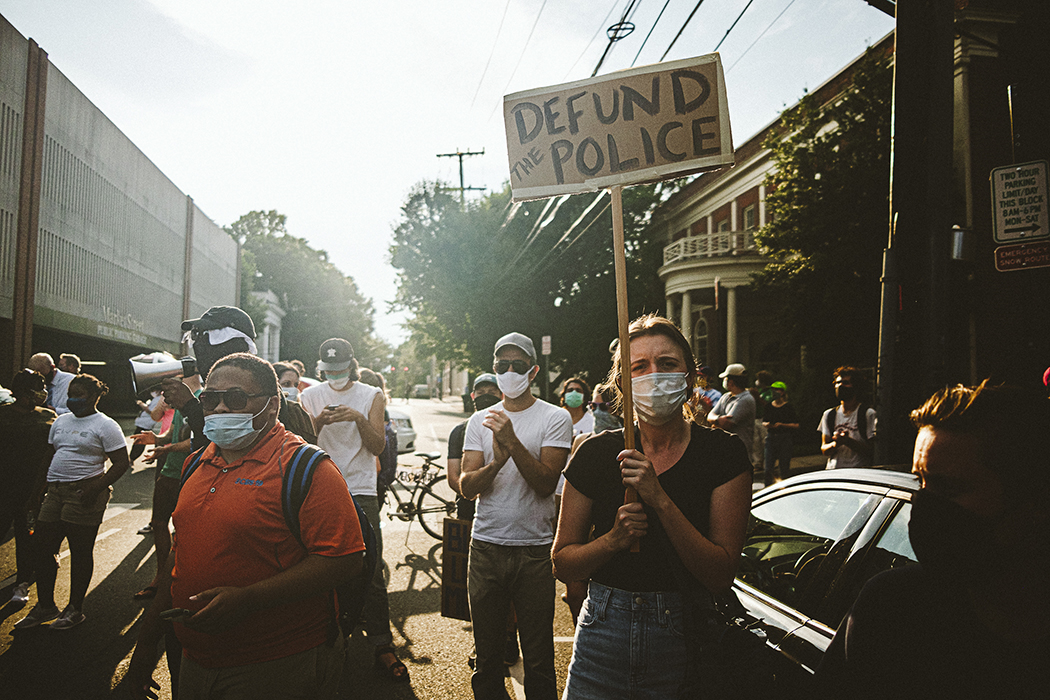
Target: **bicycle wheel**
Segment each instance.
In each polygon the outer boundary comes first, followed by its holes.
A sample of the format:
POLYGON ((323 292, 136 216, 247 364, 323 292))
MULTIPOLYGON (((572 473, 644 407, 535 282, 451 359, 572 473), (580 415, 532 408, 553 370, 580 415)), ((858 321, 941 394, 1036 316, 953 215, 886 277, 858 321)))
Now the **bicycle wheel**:
POLYGON ((420 493, 417 502, 418 519, 422 527, 428 534, 437 539, 443 539, 443 520, 447 517, 455 517, 456 505, 456 494, 449 485, 445 476, 440 476, 432 481, 419 486, 420 493))

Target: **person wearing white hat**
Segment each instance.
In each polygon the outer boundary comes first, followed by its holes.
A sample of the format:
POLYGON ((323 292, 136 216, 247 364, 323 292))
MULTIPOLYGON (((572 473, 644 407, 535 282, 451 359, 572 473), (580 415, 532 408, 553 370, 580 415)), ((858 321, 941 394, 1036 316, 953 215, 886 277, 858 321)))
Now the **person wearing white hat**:
MULTIPOLYGON (((734 363, 728 365, 723 373, 719 375, 726 391, 712 409, 708 416, 710 424, 740 437, 751 456, 753 445, 756 408, 754 399, 747 389, 747 376, 744 364, 734 363)), ((752 454, 752 464, 755 461, 752 454)))

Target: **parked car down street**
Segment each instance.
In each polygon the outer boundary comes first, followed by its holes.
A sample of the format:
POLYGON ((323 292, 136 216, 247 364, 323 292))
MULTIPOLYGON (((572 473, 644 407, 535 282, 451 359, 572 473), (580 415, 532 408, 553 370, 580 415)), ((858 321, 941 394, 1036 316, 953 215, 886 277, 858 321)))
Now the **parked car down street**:
POLYGON ((388 407, 387 412, 390 418, 395 421, 397 432, 398 453, 401 454, 415 451, 415 442, 417 434, 413 427, 411 419, 406 413, 395 408, 388 407))

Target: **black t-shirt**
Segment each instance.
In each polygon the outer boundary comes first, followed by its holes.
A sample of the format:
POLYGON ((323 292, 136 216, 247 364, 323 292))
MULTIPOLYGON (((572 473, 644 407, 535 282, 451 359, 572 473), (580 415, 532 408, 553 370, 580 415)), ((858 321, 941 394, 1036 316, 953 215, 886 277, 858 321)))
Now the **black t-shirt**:
POLYGON ((794 409, 791 403, 786 403, 779 407, 771 404, 766 408, 764 420, 770 423, 771 425, 768 429, 768 433, 790 433, 794 431, 794 428, 779 427, 773 428, 771 424, 777 423, 796 424, 799 422, 794 409))
POLYGON ((448 459, 462 459, 465 434, 467 424, 467 420, 453 428, 448 439, 448 459))
MULTIPOLYGON (((1027 642, 997 639, 974 619, 965 596, 937 585, 918 564, 882 572, 865 585, 824 656, 816 677, 818 696, 830 699, 847 698, 858 700, 893 697, 902 700, 936 698, 968 699, 1005 698, 1045 698, 1050 690, 1050 639, 1042 629, 1043 639, 1027 642)), ((1023 609, 1018 611, 1017 625, 1026 625, 1023 609)))
MULTIPOLYGON (((752 468, 740 438, 727 432, 693 424, 689 445, 681 459, 673 466, 658 476, 661 485, 686 518, 706 537, 710 531, 710 503, 713 490, 752 468)), ((608 532, 614 523, 617 511, 623 503, 624 489, 617 456, 624 448, 623 429, 601 433, 586 440, 576 450, 565 471, 566 478, 577 491, 592 500, 591 522, 596 537, 608 532)), ((647 506, 648 532, 639 542, 639 552, 619 552, 593 574, 592 580, 604 585, 632 592, 677 590, 678 586, 667 557, 676 555, 655 513, 647 506)))

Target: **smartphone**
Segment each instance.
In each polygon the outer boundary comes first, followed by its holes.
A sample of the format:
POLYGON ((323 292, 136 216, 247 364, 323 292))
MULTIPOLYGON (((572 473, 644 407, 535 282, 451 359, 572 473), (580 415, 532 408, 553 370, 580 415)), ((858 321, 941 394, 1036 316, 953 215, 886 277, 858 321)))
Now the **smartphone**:
POLYGON ((194 614, 191 610, 183 608, 174 608, 160 612, 160 618, 163 620, 173 620, 178 618, 190 616, 194 614))
POLYGON ((335 410, 341 407, 339 406, 341 405, 332 404, 334 405, 327 405, 324 410, 335 410))

